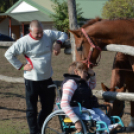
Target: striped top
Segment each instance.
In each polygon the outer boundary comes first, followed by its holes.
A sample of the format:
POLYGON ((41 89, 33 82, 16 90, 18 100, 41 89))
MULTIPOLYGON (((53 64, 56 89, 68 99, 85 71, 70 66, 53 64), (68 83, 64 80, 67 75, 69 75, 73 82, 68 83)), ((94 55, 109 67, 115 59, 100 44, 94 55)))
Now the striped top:
MULTIPOLYGON (((63 89, 62 93, 61 106, 62 109, 65 113, 74 123, 79 120, 78 116, 75 114, 70 105, 70 102, 73 96, 76 89, 77 89, 77 85, 75 81, 73 79, 69 79, 66 83, 63 84, 63 89)), ((88 82, 88 84, 90 88, 90 89, 94 89, 96 86, 96 80, 95 76, 92 76, 88 82)))

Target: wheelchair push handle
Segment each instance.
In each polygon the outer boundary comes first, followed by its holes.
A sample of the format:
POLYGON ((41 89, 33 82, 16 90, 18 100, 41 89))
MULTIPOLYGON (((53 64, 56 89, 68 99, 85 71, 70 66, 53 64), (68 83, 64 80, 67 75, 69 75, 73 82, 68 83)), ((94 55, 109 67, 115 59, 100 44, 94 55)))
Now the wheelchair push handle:
POLYGON ((50 88, 55 87, 57 91, 57 85, 55 84, 51 84, 53 85, 49 85, 48 88, 50 88))

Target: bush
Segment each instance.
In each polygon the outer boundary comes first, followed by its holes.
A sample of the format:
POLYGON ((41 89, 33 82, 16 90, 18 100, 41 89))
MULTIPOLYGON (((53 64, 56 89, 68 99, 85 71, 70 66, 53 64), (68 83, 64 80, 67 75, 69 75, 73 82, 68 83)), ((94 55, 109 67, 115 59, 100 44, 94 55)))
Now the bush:
POLYGON ((107 19, 123 18, 134 18, 134 0, 110 0, 108 1, 107 1, 103 8, 102 14, 102 18, 107 19))
MULTIPOLYGON (((58 0, 51 0, 54 4, 52 5, 53 11, 54 9, 55 14, 51 14, 50 18, 51 17, 53 19, 54 23, 56 29, 60 31, 67 32, 68 34, 69 24, 69 18, 68 9, 68 5, 66 0, 62 0, 62 2, 58 0)), ((78 3, 76 6, 77 20, 78 24, 80 24, 84 19, 82 17, 82 13, 84 12, 80 11, 83 9, 79 8, 79 7, 78 3)))

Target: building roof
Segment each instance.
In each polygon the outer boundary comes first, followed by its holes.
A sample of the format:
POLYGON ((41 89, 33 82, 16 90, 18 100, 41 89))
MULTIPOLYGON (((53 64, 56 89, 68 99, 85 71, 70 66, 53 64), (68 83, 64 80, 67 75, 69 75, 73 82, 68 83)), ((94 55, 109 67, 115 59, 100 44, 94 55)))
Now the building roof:
MULTIPOLYGON (((89 19, 97 17, 101 17, 102 9, 107 0, 75 0, 77 5, 78 4, 79 4, 79 8, 82 8, 83 14, 82 13, 83 18, 89 19)), ((38 4, 45 8, 54 13, 53 9, 52 8, 53 2, 51 0, 29 0, 34 2, 36 3, 38 1, 38 4)), ((57 0, 61 2, 64 0, 57 0)))
MULTIPOLYGON (((54 11, 52 7, 52 6, 54 3, 53 4, 52 0, 31 0, 29 0, 34 2, 37 3, 37 1, 38 1, 38 4, 45 8, 46 10, 47 8, 50 12, 54 13, 54 11)), ((63 1, 64 0, 62 0, 62 1, 63 1)))
POLYGON ((42 22, 51 22, 52 20, 52 19, 48 17, 48 16, 41 12, 37 11, 36 12, 32 12, 18 13, 9 13, 8 15, 16 20, 20 22, 29 22, 36 19, 42 22))
POLYGON ((35 7, 41 12, 45 13, 46 15, 50 15, 52 12, 44 7, 40 5, 39 5, 37 1, 35 2, 31 0, 19 0, 19 1, 15 3, 12 7, 8 9, 5 13, 11 13, 12 10, 17 7, 20 3, 24 1, 34 7, 35 7))
POLYGON ((102 9, 107 0, 76 0, 76 3, 79 4, 79 7, 82 8, 83 14, 82 14, 84 18, 91 19, 95 18, 96 17, 103 17, 101 16, 102 12, 102 9))
MULTIPOLYGON (((52 8, 53 2, 50 0, 20 0, 17 2, 10 8, 4 13, 6 14, 0 14, 0 16, 5 16, 7 15, 11 17, 20 22, 28 22, 34 19, 39 19, 37 20, 49 22, 53 20, 50 18, 50 14, 54 13, 53 9, 52 8), (30 5, 38 9, 38 11, 34 12, 12 13, 11 12, 23 2, 25 2, 30 5)), ((105 3, 108 0, 76 0, 76 4, 79 4, 79 8, 82 8, 83 15, 82 13, 83 18, 90 19, 97 17, 101 17, 102 8, 105 3)), ((62 3, 62 0, 58 0, 61 1, 62 3)))
POLYGON ((53 13, 47 9, 46 8, 39 5, 33 1, 29 0, 20 0, 17 2, 10 8, 4 13, 0 14, 1 18, 3 16, 7 16, 11 17, 16 20, 20 22, 28 22, 33 20, 36 19, 43 22, 52 22, 52 18, 51 20, 50 15, 51 14, 53 13), (11 13, 15 8, 19 6, 22 2, 25 2, 30 5, 38 9, 38 11, 30 12, 25 12, 15 13, 11 13))

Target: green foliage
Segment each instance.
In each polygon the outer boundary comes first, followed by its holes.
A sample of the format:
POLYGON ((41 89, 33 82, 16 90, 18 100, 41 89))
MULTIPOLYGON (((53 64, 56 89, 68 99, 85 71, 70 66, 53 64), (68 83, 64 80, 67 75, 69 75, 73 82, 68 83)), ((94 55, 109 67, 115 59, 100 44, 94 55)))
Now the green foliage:
POLYGON ((12 5, 18 1, 19 0, 0 0, 0 13, 4 13, 5 12, 12 6, 14 6, 12 5))
MULTIPOLYGON (((69 21, 68 6, 67 1, 63 0, 62 1, 56 0, 51 0, 54 4, 52 5, 53 11, 54 9, 55 14, 51 14, 51 16, 49 16, 53 19, 55 26, 55 28, 58 30, 63 31, 68 33, 69 25, 69 21)), ((85 19, 82 18, 82 13, 84 12, 80 11, 83 9, 79 8, 79 6, 77 3, 76 7, 77 17, 77 21, 78 23, 85 19)))
POLYGON ((134 18, 134 0, 111 0, 107 1, 103 8, 102 15, 102 16, 104 19, 108 19, 123 18, 134 18))

